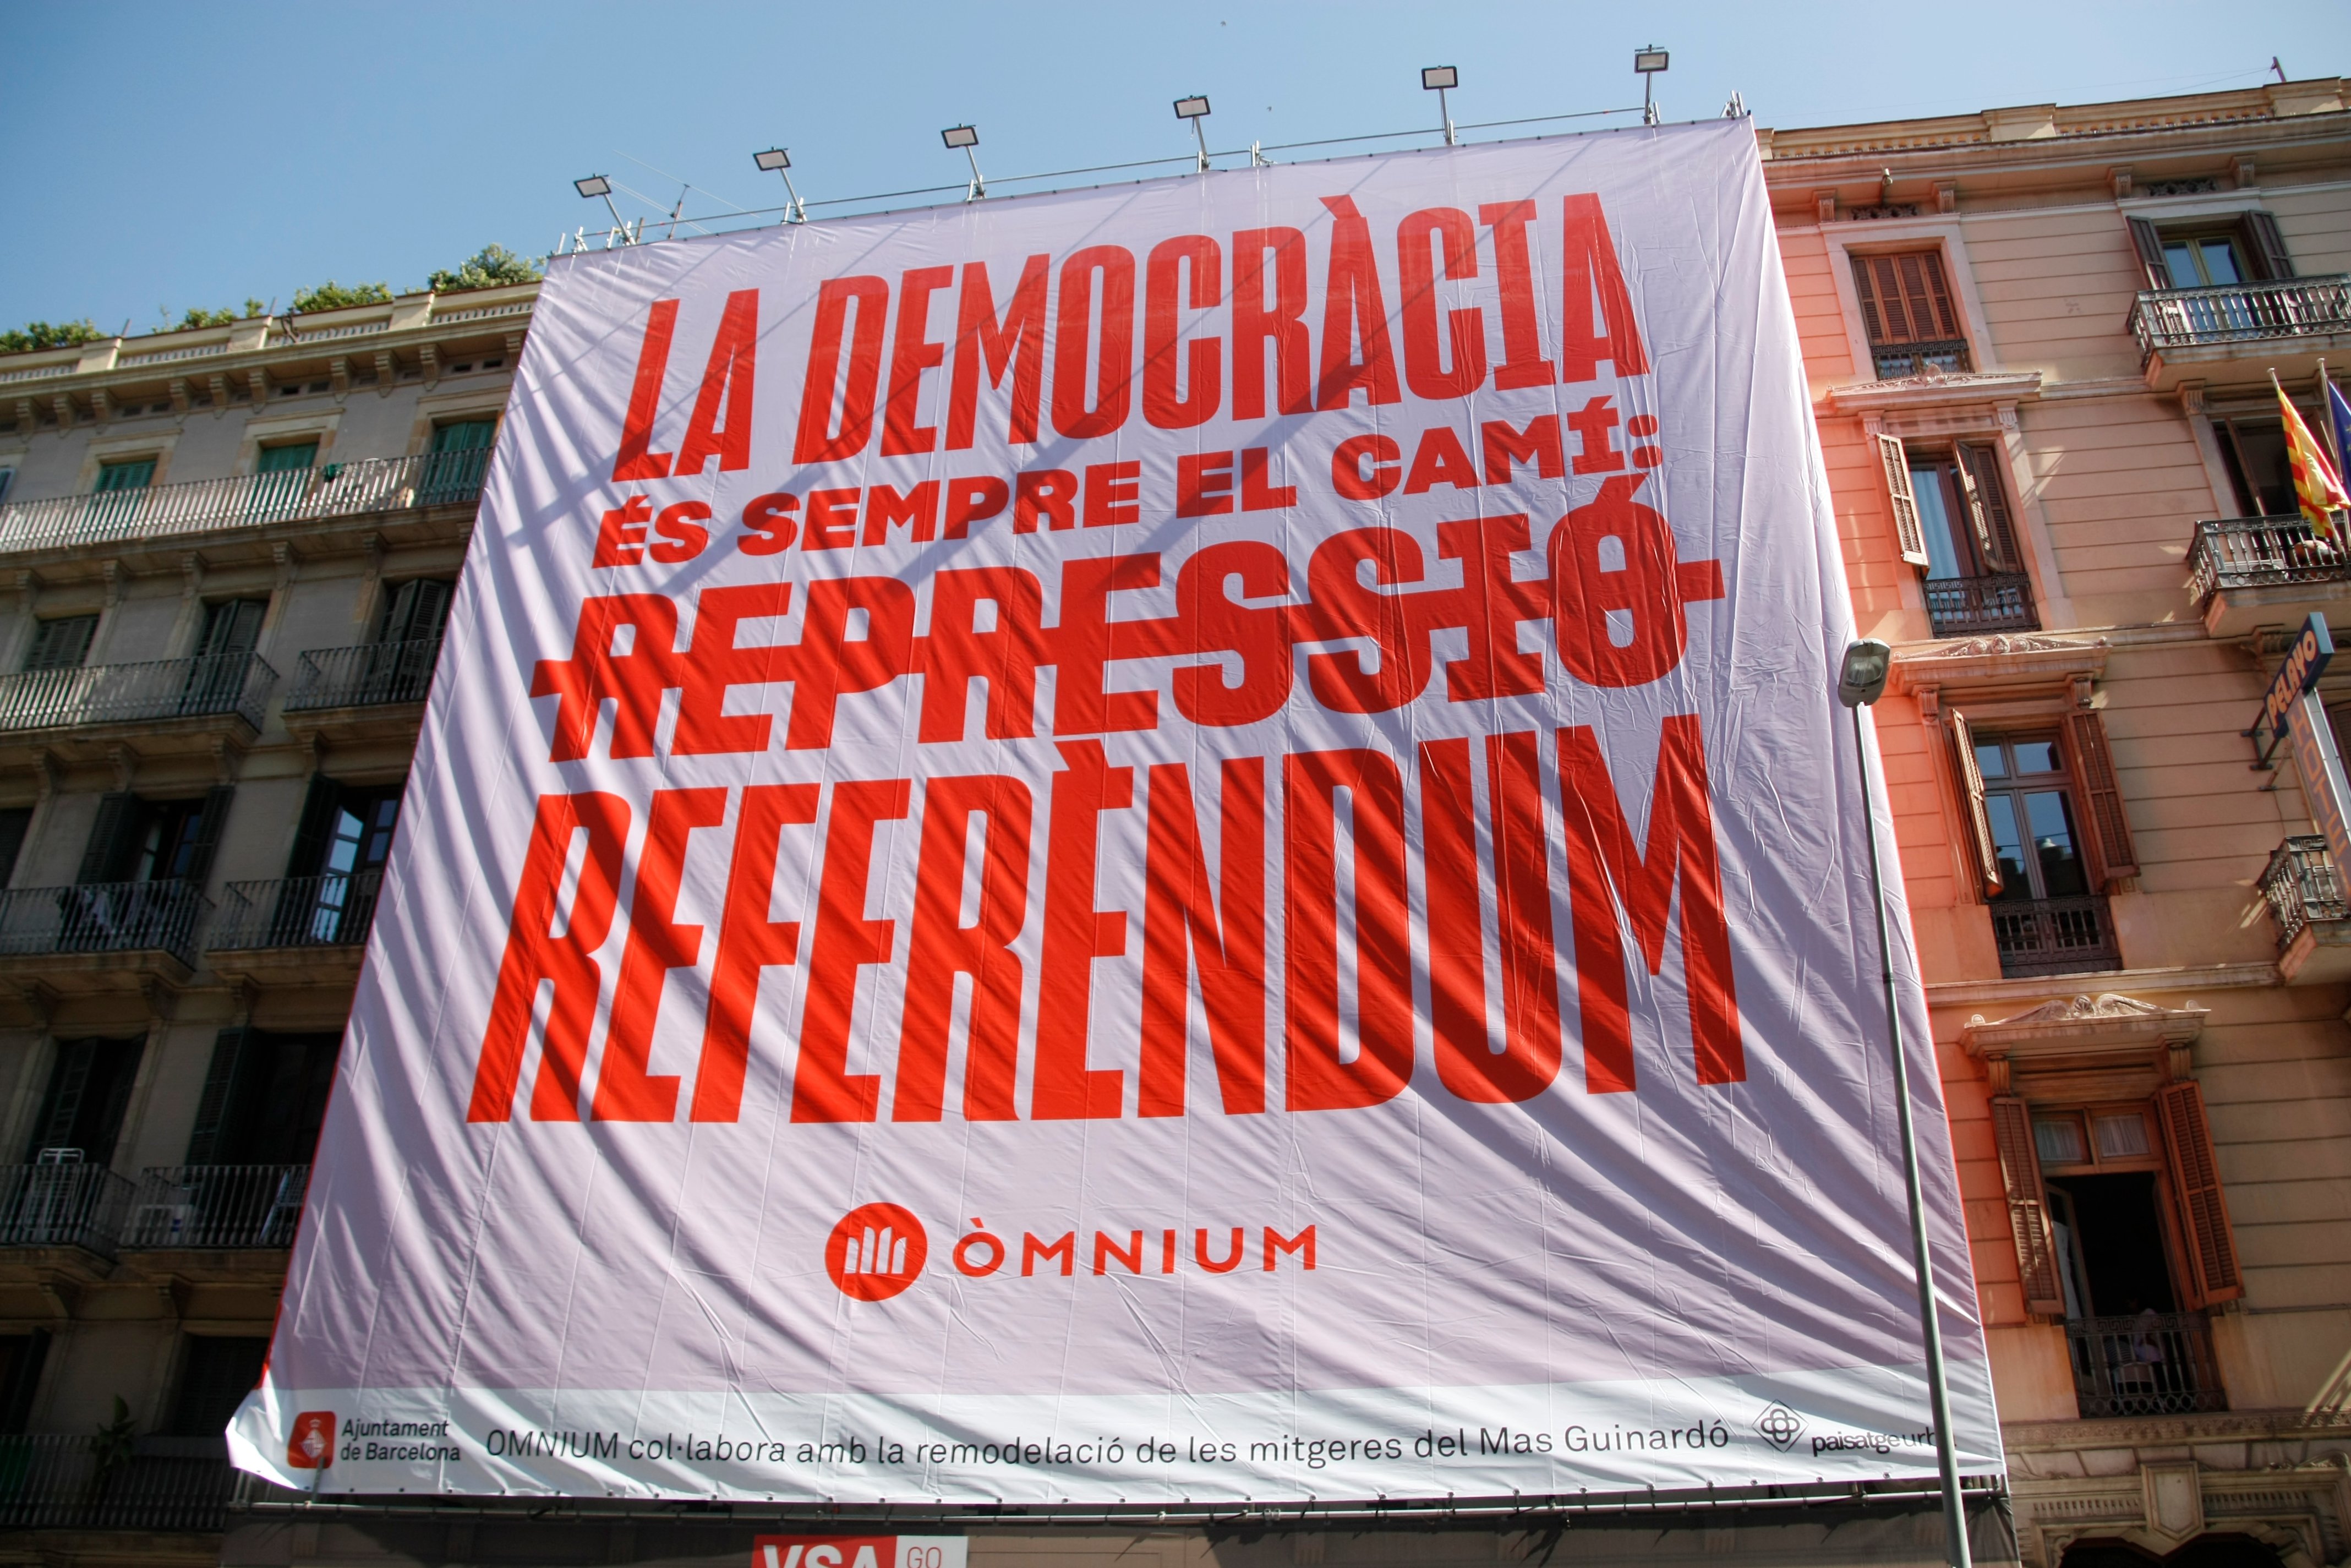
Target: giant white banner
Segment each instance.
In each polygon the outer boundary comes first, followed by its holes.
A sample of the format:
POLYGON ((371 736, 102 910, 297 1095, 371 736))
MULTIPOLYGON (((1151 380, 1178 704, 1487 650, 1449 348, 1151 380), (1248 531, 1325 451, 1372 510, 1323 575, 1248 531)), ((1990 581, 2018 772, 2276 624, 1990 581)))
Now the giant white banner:
MULTIPOLYGON (((559 262, 538 303, 449 629, 264 1382, 230 1432, 238 1464, 304 1490, 1050 1503, 1550 1494, 1929 1473, 1932 1453, 1855 756, 1832 688, 1850 612, 1754 137, 1729 122, 1250 170, 647 246, 559 262)), ((1938 1083, 1922 1051, 1916 1075, 1965 1469, 2001 1462, 1938 1083)), ((1908 952, 1897 954, 1912 1038, 1927 1029, 1908 952)))

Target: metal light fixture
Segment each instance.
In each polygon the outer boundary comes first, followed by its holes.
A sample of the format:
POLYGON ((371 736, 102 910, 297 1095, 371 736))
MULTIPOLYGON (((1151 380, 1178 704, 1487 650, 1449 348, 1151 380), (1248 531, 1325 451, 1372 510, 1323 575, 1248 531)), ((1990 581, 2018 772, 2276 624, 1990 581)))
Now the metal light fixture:
POLYGON ((755 166, 763 172, 774 172, 781 175, 787 187, 789 200, 783 222, 807 222, 804 203, 799 198, 789 172, 790 158, 788 150, 778 147, 754 153, 755 166))
POLYGON ((1660 117, 1653 98, 1654 76, 1669 69, 1669 52, 1652 45, 1635 51, 1634 69, 1644 77, 1644 124, 1654 125, 1659 123, 1660 117))
POLYGON ((612 183, 607 176, 592 175, 574 181, 575 188, 583 199, 603 198, 612 217, 614 228, 625 237, 627 243, 635 243, 611 198, 612 183))
POLYGON ((1208 172, 1210 165, 1202 122, 1210 113, 1209 99, 1203 94, 1176 99, 1174 103, 1174 111, 1178 120, 1189 122, 1195 131, 1197 147, 1197 170, 1202 172, 1208 172))
POLYGON ((1953 1568, 1971 1568, 1949 1407, 1949 1396, 1909 1089, 1909 1071, 1892 966, 1891 940, 1883 888, 1861 709, 1876 703, 1883 694, 1890 670, 1892 651, 1884 641, 1864 638, 1848 644, 1841 663, 1837 696, 1851 713, 1878 938, 1878 950, 1893 1055, 1897 1127, 1904 1174, 1946 1530, 1946 1554, 1953 1568))
POLYGON ((1458 86, 1458 72, 1455 66, 1424 68, 1421 72, 1423 89, 1437 91, 1440 100, 1440 113, 1445 143, 1449 146, 1457 143, 1455 130, 1449 115, 1448 91, 1458 86))
POLYGON ((942 141, 947 148, 966 151, 971 170, 971 180, 967 197, 967 201, 974 201, 986 196, 984 180, 977 166, 975 150, 979 139, 975 127, 966 124, 942 130, 942 141))

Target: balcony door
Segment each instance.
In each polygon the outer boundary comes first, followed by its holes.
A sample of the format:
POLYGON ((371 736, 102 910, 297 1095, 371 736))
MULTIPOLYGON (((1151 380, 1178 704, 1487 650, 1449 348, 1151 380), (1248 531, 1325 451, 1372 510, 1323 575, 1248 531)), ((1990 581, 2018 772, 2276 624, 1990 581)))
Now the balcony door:
POLYGON ((1985 804, 2002 884, 1992 902, 2085 897, 2091 891, 2087 871, 2080 852, 2069 780, 2055 737, 1979 737, 1975 739, 1975 758, 1985 786, 1985 804))
POLYGON ((420 579, 402 582, 388 590, 360 702, 384 703, 422 701, 428 695, 455 586, 449 580, 420 579))
POLYGON ((316 439, 260 448, 247 508, 248 521, 261 523, 295 515, 308 493, 319 444, 316 439))
POLYGON ((204 623, 183 690, 182 712, 188 714, 222 713, 235 707, 242 695, 248 672, 249 660, 257 644, 269 601, 266 599, 239 599, 207 604, 204 623))
POLYGON ((496 434, 497 421, 486 418, 446 422, 435 426, 418 497, 420 505, 435 505, 471 500, 481 484, 496 434))
POLYGON ((1904 445, 1911 493, 1927 556, 1926 592, 1931 624, 1938 637, 2038 629, 2038 619, 2022 562, 1997 450, 1990 445, 1961 444, 1948 450, 1913 450, 1904 445))
POLYGON ((112 1161, 144 1046, 143 1037, 124 1040, 86 1039, 57 1041, 56 1056, 25 1157, 27 1165, 55 1163, 107 1166, 112 1161))
POLYGON ((152 484, 157 465, 152 457, 101 463, 97 475, 86 520, 89 537, 102 538, 131 531, 139 514, 144 492, 152 484))
POLYGON ((281 936, 275 946, 349 945, 363 942, 371 921, 385 864, 393 843, 404 783, 354 787, 319 775, 313 778, 300 821, 277 919, 281 936))

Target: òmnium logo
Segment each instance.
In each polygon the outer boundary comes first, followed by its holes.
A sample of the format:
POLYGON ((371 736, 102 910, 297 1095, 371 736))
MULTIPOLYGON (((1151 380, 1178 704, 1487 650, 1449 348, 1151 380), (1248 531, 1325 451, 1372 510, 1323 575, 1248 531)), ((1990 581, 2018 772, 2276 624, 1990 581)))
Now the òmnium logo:
POLYGON ((837 1288, 853 1300, 878 1302, 905 1291, 921 1273, 927 1258, 927 1237, 919 1220, 904 1207, 890 1203, 870 1203, 852 1210, 837 1222, 827 1239, 824 1257, 826 1270, 837 1288))
POLYGON ((1757 1418, 1756 1431, 1776 1448, 1783 1452, 1789 1449, 1805 1429, 1802 1418, 1776 1401, 1757 1418))

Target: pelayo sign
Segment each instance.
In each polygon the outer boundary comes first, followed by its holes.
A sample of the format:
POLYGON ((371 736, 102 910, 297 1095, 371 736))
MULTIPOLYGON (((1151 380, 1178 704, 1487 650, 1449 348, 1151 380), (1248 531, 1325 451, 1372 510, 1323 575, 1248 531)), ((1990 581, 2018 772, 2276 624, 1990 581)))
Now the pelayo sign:
MULTIPOLYGON (((1455 1496, 1921 1474, 1932 1461, 1855 768, 1832 696, 1846 591, 1752 134, 1739 121, 1248 171, 641 247, 559 262, 538 302, 447 637, 265 1381, 231 1430, 240 1465, 318 1491, 569 1492, 966 1503, 1455 1496)), ((1937 1083, 1918 1073, 1967 1468, 2000 1463, 1937 1083)))

